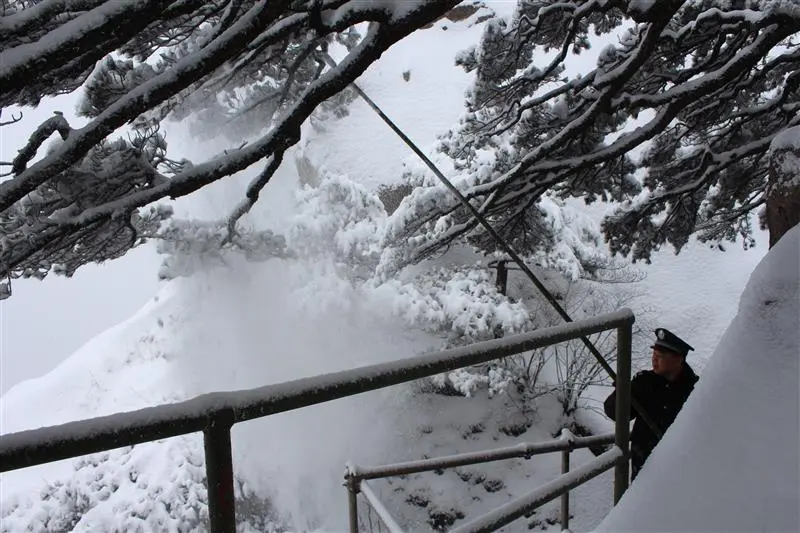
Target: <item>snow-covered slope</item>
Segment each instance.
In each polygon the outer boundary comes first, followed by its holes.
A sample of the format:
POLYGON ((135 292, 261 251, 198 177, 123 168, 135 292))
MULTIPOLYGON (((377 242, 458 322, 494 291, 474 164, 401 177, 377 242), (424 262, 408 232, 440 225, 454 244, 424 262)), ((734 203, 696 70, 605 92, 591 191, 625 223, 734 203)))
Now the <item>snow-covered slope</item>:
MULTIPOLYGON (((67 460, 3 474, 0 478, 0 531, 11 533, 21 531, 134 531, 143 525, 149 525, 146 530, 158 531, 157 521, 165 516, 151 509, 180 501, 182 492, 189 497, 202 479, 202 442, 199 438, 185 437, 163 442, 126 448, 75 460, 67 460), (199 456, 199 467, 192 470, 180 466, 199 456), (82 515, 82 528, 75 524, 82 515)), ((186 390, 176 372, 175 360, 179 351, 180 318, 184 313, 178 282, 166 287, 131 318, 97 336, 46 375, 17 384, 0 399, 0 432, 7 433, 126 411, 187 398, 186 390)), ((179 514, 189 507, 174 505, 179 514)))
POLYGON ((800 359, 800 227, 795 227, 780 240, 754 271, 741 298, 737 315, 725 332, 695 390, 623 499, 598 528, 596 532, 698 532, 741 531, 800 532, 800 359))
POLYGON ((73 420, 140 408, 158 401, 169 401, 180 397, 176 391, 170 394, 164 385, 169 376, 169 362, 174 356, 175 347, 174 337, 166 332, 176 330, 173 317, 180 314, 176 304, 177 283, 167 287, 131 318, 101 333, 53 370, 41 377, 22 382, 2 397, 2 433, 9 433, 39 426, 55 425, 73 420))

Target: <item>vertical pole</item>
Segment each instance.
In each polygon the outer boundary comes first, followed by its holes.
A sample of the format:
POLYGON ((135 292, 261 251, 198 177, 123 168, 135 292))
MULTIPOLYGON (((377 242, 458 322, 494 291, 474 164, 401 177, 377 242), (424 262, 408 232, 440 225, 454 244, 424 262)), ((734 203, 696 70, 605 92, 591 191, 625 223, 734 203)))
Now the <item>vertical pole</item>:
MULTIPOLYGON (((561 506, 561 529, 564 531, 569 529, 569 517, 570 513, 569 506, 569 490, 562 495, 560 500, 561 506)), ((570 468, 570 449, 564 449, 562 452, 562 467, 561 471, 562 475, 567 474, 570 468)))
POLYGON ((504 260, 499 260, 497 264, 497 268, 496 283, 498 290, 501 294, 506 295, 507 293, 507 288, 508 270, 506 265, 508 261, 504 260))
POLYGON ((230 431, 233 421, 223 420, 219 417, 215 417, 204 431, 204 442, 208 491, 208 504, 210 528, 210 533, 235 533, 235 514, 234 485, 230 431))
POLYGON ((346 479, 345 485, 346 485, 348 492, 348 503, 349 525, 349 533, 358 533, 358 519, 357 496, 359 489, 359 482, 349 467, 345 475, 346 479))
POLYGON ((618 462, 615 468, 614 497, 614 504, 617 504, 628 487, 629 481, 629 452, 631 397, 631 362, 632 340, 632 322, 617 328, 616 408, 615 445, 623 451, 623 456, 618 462))

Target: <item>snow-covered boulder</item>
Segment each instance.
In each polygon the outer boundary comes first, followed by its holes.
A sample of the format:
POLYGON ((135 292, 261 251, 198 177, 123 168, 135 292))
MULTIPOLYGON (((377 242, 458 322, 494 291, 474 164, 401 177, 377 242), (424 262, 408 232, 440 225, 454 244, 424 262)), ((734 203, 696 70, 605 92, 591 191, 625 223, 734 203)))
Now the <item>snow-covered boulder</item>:
POLYGON ((741 298, 738 313, 728 328, 707 366, 693 394, 622 500, 598 527, 595 532, 745 532, 760 531, 779 532, 800 531, 800 346, 800 226, 796 226, 781 239, 755 269, 741 298))

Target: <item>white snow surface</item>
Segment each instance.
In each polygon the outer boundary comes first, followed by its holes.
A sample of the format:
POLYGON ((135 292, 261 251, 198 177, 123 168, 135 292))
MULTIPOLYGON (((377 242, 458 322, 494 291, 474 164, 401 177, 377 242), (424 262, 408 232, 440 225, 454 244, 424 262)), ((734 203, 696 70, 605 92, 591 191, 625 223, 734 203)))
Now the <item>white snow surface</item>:
POLYGON ((782 131, 774 137, 770 145, 770 150, 773 151, 783 149, 800 149, 800 126, 793 126, 795 127, 788 128, 782 131))
POLYGON ((690 398, 621 501, 598 527, 596 533, 629 531, 634 532, 793 532, 800 531, 800 453, 800 334, 800 229, 799 225, 783 236, 752 274, 740 301, 738 312, 723 336, 690 398))

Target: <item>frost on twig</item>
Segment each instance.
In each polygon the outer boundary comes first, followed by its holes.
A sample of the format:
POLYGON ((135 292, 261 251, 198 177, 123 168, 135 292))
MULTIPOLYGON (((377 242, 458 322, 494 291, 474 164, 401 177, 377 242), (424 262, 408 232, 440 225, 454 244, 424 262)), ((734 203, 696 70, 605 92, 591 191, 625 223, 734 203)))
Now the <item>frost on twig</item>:
POLYGON ((280 166, 285 152, 281 150, 271 156, 266 168, 260 173, 258 177, 251 182, 246 192, 246 198, 237 205, 228 219, 227 226, 227 234, 221 244, 225 244, 232 241, 237 231, 236 226, 239 220, 248 213, 258 200, 262 189, 266 186, 280 166))

